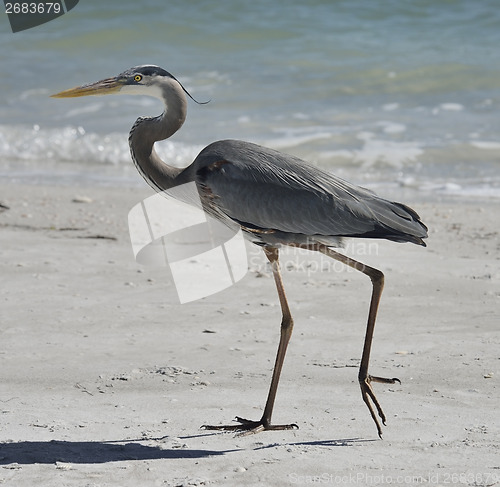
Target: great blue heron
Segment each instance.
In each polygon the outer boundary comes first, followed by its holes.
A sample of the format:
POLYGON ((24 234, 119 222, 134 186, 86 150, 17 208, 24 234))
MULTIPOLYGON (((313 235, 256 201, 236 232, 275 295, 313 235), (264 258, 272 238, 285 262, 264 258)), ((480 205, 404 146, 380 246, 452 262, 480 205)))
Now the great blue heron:
POLYGON ((154 149, 155 142, 166 139, 179 130, 186 118, 188 92, 176 78, 162 68, 152 65, 142 65, 127 70, 115 77, 63 91, 52 96, 61 98, 118 93, 136 95, 149 95, 162 99, 166 108, 160 116, 138 118, 130 131, 129 140, 131 156, 140 174, 158 192, 186 183, 195 182, 204 207, 219 218, 239 225, 247 237, 262 248, 271 265, 282 311, 280 339, 270 387, 262 418, 256 422, 236 417, 236 424, 204 427, 208 429, 239 431, 243 434, 297 428, 295 424, 277 425, 270 423, 280 375, 293 326, 293 321, 285 294, 279 268, 279 248, 284 245, 318 251, 367 275, 372 281, 372 293, 363 350, 358 377, 362 395, 381 438, 382 430, 376 412, 384 425, 386 418, 371 386, 371 382, 394 383, 399 379, 373 376, 368 373, 370 352, 377 311, 384 283, 384 276, 382 272, 335 251, 346 237, 386 239, 397 242, 408 242, 425 246, 423 239, 427 237, 427 229, 414 210, 400 203, 388 201, 363 188, 353 185, 299 159, 252 143, 236 140, 217 141, 204 148, 191 165, 185 168, 172 167, 161 160, 154 149))

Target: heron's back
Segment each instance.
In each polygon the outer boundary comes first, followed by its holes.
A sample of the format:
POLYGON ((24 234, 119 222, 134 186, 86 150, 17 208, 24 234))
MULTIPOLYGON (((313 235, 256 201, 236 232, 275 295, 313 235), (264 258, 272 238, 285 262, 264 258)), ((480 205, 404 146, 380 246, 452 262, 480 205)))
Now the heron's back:
POLYGON ((261 236, 265 243, 265 234, 272 240, 279 236, 287 236, 285 243, 289 243, 292 235, 320 241, 345 237, 380 238, 400 242, 410 242, 425 246, 423 239, 427 237, 427 228, 414 210, 403 204, 386 200, 366 189, 354 185, 290 155, 247 142, 232 140, 224 140, 209 145, 199 155, 192 166, 196 173, 196 180, 209 204, 237 223, 261 236))

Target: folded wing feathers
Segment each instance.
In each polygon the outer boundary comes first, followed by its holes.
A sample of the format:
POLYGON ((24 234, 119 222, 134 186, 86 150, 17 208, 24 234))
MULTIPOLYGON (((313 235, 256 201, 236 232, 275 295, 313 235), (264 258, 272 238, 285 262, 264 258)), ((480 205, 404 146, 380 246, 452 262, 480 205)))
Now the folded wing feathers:
POLYGON ((353 236, 357 237, 382 238, 398 241, 408 241, 425 246, 422 239, 427 236, 426 228, 415 211, 403 204, 382 199, 369 190, 351 184, 292 156, 241 141, 223 141, 212 144, 202 151, 196 160, 200 185, 206 185, 216 197, 217 203, 228 216, 240 222, 246 222, 255 227, 308 235, 353 236))

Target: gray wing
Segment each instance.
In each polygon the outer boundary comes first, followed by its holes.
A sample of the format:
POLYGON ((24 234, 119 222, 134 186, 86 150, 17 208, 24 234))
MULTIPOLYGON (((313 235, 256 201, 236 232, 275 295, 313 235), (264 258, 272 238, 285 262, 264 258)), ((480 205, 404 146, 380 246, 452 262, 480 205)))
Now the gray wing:
POLYGON ((378 197, 370 191, 353 185, 297 158, 247 142, 228 140, 214 143, 206 147, 195 160, 196 180, 213 205, 234 221, 249 228, 315 236, 364 237, 379 238, 423 244, 421 239, 427 236, 426 229, 415 212, 404 205, 387 201, 378 197))

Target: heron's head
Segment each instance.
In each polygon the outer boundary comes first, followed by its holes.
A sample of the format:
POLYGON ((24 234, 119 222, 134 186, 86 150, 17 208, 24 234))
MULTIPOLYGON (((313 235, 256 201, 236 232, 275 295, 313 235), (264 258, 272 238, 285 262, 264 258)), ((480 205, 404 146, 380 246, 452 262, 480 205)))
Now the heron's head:
POLYGON ((60 98, 79 97, 84 96, 95 95, 118 94, 145 95, 154 96, 161 99, 165 99, 164 92, 165 87, 172 83, 178 83, 187 94, 191 96, 174 76, 162 68, 154 65, 143 65, 131 68, 112 78, 107 78, 102 80, 66 90, 53 95, 51 97, 60 98))

